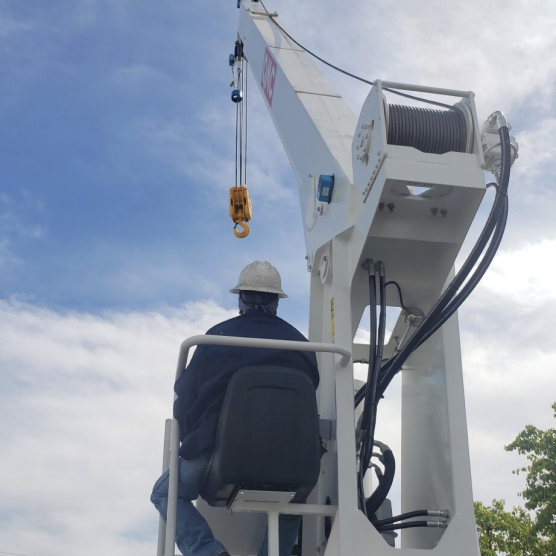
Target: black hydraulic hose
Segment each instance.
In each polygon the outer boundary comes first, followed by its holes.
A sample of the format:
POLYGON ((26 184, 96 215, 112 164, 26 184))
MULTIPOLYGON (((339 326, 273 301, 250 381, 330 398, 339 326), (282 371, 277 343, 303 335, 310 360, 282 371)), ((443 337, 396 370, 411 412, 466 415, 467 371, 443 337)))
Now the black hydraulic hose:
POLYGON ((383 526, 377 528, 379 532, 393 531, 395 530, 412 528, 423 527, 428 527, 430 522, 424 521, 412 521, 414 522, 409 522, 383 526))
POLYGON ((389 448, 383 452, 384 461, 383 463, 385 468, 383 477, 379 484, 379 485, 366 502, 367 515, 372 516, 384 502, 392 486, 395 476, 396 464, 393 452, 389 448))
POLYGON ((386 283, 386 286, 390 285, 394 285, 397 289, 399 297, 401 308, 407 311, 408 310, 404 303, 403 297, 400 285, 395 281, 390 281, 386 283))
POLYGON ((386 328, 386 282, 384 265, 380 262, 379 273, 379 281, 380 303, 380 311, 378 332, 377 351, 376 356, 380 362, 382 359, 384 349, 386 328))
MULTIPOLYGON (((378 373, 375 373, 376 348, 377 334, 377 322, 376 309, 377 303, 375 270, 372 262, 373 267, 369 271, 369 296, 370 302, 369 306, 370 310, 370 341, 369 360, 367 381, 365 387, 365 403, 362 416, 361 427, 365 434, 362 443, 362 454, 363 448, 367 446, 366 440, 367 436, 371 407, 371 401, 373 393, 373 382, 374 378, 378 379, 378 373)), ((369 448, 372 450, 372 446, 369 448)))
POLYGON ((418 510, 416 511, 409 512, 399 515, 384 519, 372 521, 373 525, 378 526, 388 525, 408 519, 418 517, 424 517, 428 516, 428 510, 418 510))
MULTIPOLYGON (((509 202, 507 192, 509 181, 509 163, 507 167, 503 165, 500 179, 501 185, 496 187, 497 193, 500 197, 502 207, 498 222, 489 246, 482 260, 477 267, 471 277, 463 287, 456 297, 444 310, 441 318, 425 336, 421 341, 419 346, 427 339, 443 324, 448 320, 467 298, 477 285, 482 278, 489 267, 500 245, 506 226, 509 208, 509 202)), ((503 134, 501 128, 500 132, 502 149, 507 151, 509 160, 511 156, 511 146, 509 133, 503 134)))
POLYGON ((357 475, 358 498, 359 508, 363 512, 367 518, 368 516, 366 508, 366 503, 364 489, 364 481, 363 483, 364 476, 359 472, 357 475))
MULTIPOLYGON (((414 349, 422 344, 431 334, 427 333, 432 329, 437 330, 434 322, 430 323, 432 317, 442 313, 452 300, 447 297, 449 289, 452 293, 451 287, 456 285, 459 281, 463 282, 474 265, 492 234, 497 224, 501 209, 507 200, 507 194, 501 193, 499 188, 489 216, 477 243, 468 258, 466 262, 450 285, 424 320, 420 327, 400 351, 397 356, 393 357, 381 370, 379 395, 383 394, 387 386, 414 349), (482 244, 481 252, 477 249, 482 244), (467 274, 463 275, 466 270, 467 274)), ((363 385, 355 395, 355 408, 365 397, 366 385, 363 385)))
POLYGON ((445 291, 441 296, 425 318, 420 326, 401 349, 400 352, 389 361, 382 370, 382 375, 381 382, 387 381, 389 383, 391 379, 399 370, 405 361, 418 345, 430 326, 450 302, 475 265, 478 259, 484 250, 494 230, 499 214, 499 204, 496 199, 490 214, 490 215, 478 241, 462 267, 445 291))
POLYGON ((503 200, 504 204, 503 211, 500 217, 500 222, 493 235, 491 243, 483 259, 471 277, 456 297, 444 310, 440 318, 423 337, 418 346, 422 345, 431 336, 453 315, 472 292, 487 271, 499 247, 504 233, 508 214, 508 200, 506 195, 503 200))
POLYGON ((379 273, 380 313, 378 331, 377 346, 373 370, 373 381, 371 389, 370 410, 367 445, 367 449, 362 460, 363 466, 362 473, 364 477, 372 456, 372 451, 374 444, 377 410, 379 399, 377 396, 377 388, 381 362, 384 349, 386 325, 386 285, 384 264, 378 262, 377 267, 379 273))
POLYGON ((426 317, 421 325, 396 356, 389 361, 381 371, 380 385, 378 391, 380 396, 412 352, 421 342, 423 338, 441 315, 470 273, 499 223, 505 209, 511 162, 511 149, 508 128, 504 126, 499 129, 502 148, 502 169, 499 188, 498 188, 495 201, 488 219, 478 241, 459 272, 426 317))
POLYGON ((365 504, 363 479, 368 465, 368 453, 372 452, 372 445, 370 448, 368 443, 369 433, 369 426, 371 411, 371 401, 376 393, 376 389, 378 381, 379 368, 375 367, 376 357, 377 323, 376 310, 377 301, 376 298, 376 280, 374 263, 368 260, 369 268, 369 289, 370 311, 370 347, 368 372, 365 395, 365 401, 361 423, 361 428, 363 435, 360 451, 360 463, 358 479, 359 494, 363 512, 365 513, 365 504))

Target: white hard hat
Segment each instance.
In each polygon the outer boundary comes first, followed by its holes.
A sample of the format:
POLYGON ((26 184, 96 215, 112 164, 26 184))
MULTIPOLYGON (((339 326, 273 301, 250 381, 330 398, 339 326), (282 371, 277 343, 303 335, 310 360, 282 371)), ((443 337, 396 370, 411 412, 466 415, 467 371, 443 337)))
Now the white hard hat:
POLYGON ((272 293, 277 294, 279 298, 284 298, 289 297, 281 290, 281 277, 275 267, 268 262, 255 261, 243 269, 240 274, 237 286, 229 291, 239 294, 242 291, 255 291, 272 293))

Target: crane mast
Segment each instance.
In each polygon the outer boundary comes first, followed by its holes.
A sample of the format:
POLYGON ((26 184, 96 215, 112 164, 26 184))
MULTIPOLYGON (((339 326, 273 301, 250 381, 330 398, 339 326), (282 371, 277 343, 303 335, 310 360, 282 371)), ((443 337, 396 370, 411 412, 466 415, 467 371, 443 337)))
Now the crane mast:
MULTIPOLYGON (((368 301, 367 273, 361 264, 367 259, 383 261, 389 281, 394 279, 403 289, 406 305, 429 312, 452 274, 454 262, 485 192, 483 152, 472 92, 395 85, 402 88, 455 96, 464 110, 470 135, 466 152, 430 153, 388 143, 383 84, 376 81, 358 118, 316 67, 309 55, 277 26, 277 17, 264 11, 259 2, 242 2, 238 36, 297 178, 311 283, 309 340, 333 343, 354 351, 355 360, 367 360, 368 346, 354 345, 353 339, 368 301), (317 188, 320 176, 333 176, 332 202, 318 201, 317 188), (431 195, 413 195, 409 184, 423 187, 431 195)), ((409 358, 402 373, 402 513, 422 508, 450 510, 451 519, 447 529, 407 529, 402 536, 402 554, 425 551, 438 556, 475 556, 479 554, 472 495, 458 322, 456 314, 409 358)), ((327 498, 340 505, 330 539, 325 540, 323 519, 304 518, 303 554, 326 550, 327 554, 388 554, 392 549, 357 508, 355 422, 353 408, 339 408, 353 389, 352 367, 334 374, 332 357, 322 355, 319 362, 322 380, 318 395, 320 416, 336 423, 337 434, 322 462, 322 475, 311 500, 323 504, 327 498)), ((407 325, 401 315, 384 356, 391 357, 407 325)), ((387 305, 400 306, 396 291, 388 291, 387 305)))

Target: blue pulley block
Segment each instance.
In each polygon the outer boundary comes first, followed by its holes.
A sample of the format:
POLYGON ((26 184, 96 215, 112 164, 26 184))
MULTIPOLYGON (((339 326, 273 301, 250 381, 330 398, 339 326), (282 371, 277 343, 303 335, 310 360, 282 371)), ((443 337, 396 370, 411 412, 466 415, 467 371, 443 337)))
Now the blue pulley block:
POLYGON ((230 54, 229 57, 229 64, 232 68, 234 66, 235 62, 235 56, 232 54, 230 54))
POLYGON ((234 103, 237 103, 242 102, 243 98, 243 96, 242 91, 238 89, 234 89, 231 94, 231 98, 234 103))
POLYGON ((332 194, 334 186, 334 175, 320 175, 318 184, 317 193, 317 197, 319 201, 329 203, 331 202, 332 194))

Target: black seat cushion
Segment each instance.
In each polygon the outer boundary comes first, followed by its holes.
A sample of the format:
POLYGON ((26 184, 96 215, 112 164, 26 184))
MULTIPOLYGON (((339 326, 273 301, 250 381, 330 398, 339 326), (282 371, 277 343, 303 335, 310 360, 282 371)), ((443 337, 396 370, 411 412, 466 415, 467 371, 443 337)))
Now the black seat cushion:
POLYGON ((312 382, 303 372, 288 368, 264 366, 243 367, 235 373, 228 386, 219 421, 213 455, 201 486, 201 495, 211 506, 224 506, 238 489, 288 491, 299 493, 297 499, 304 499, 317 483, 320 467, 321 447, 315 391, 312 382))

